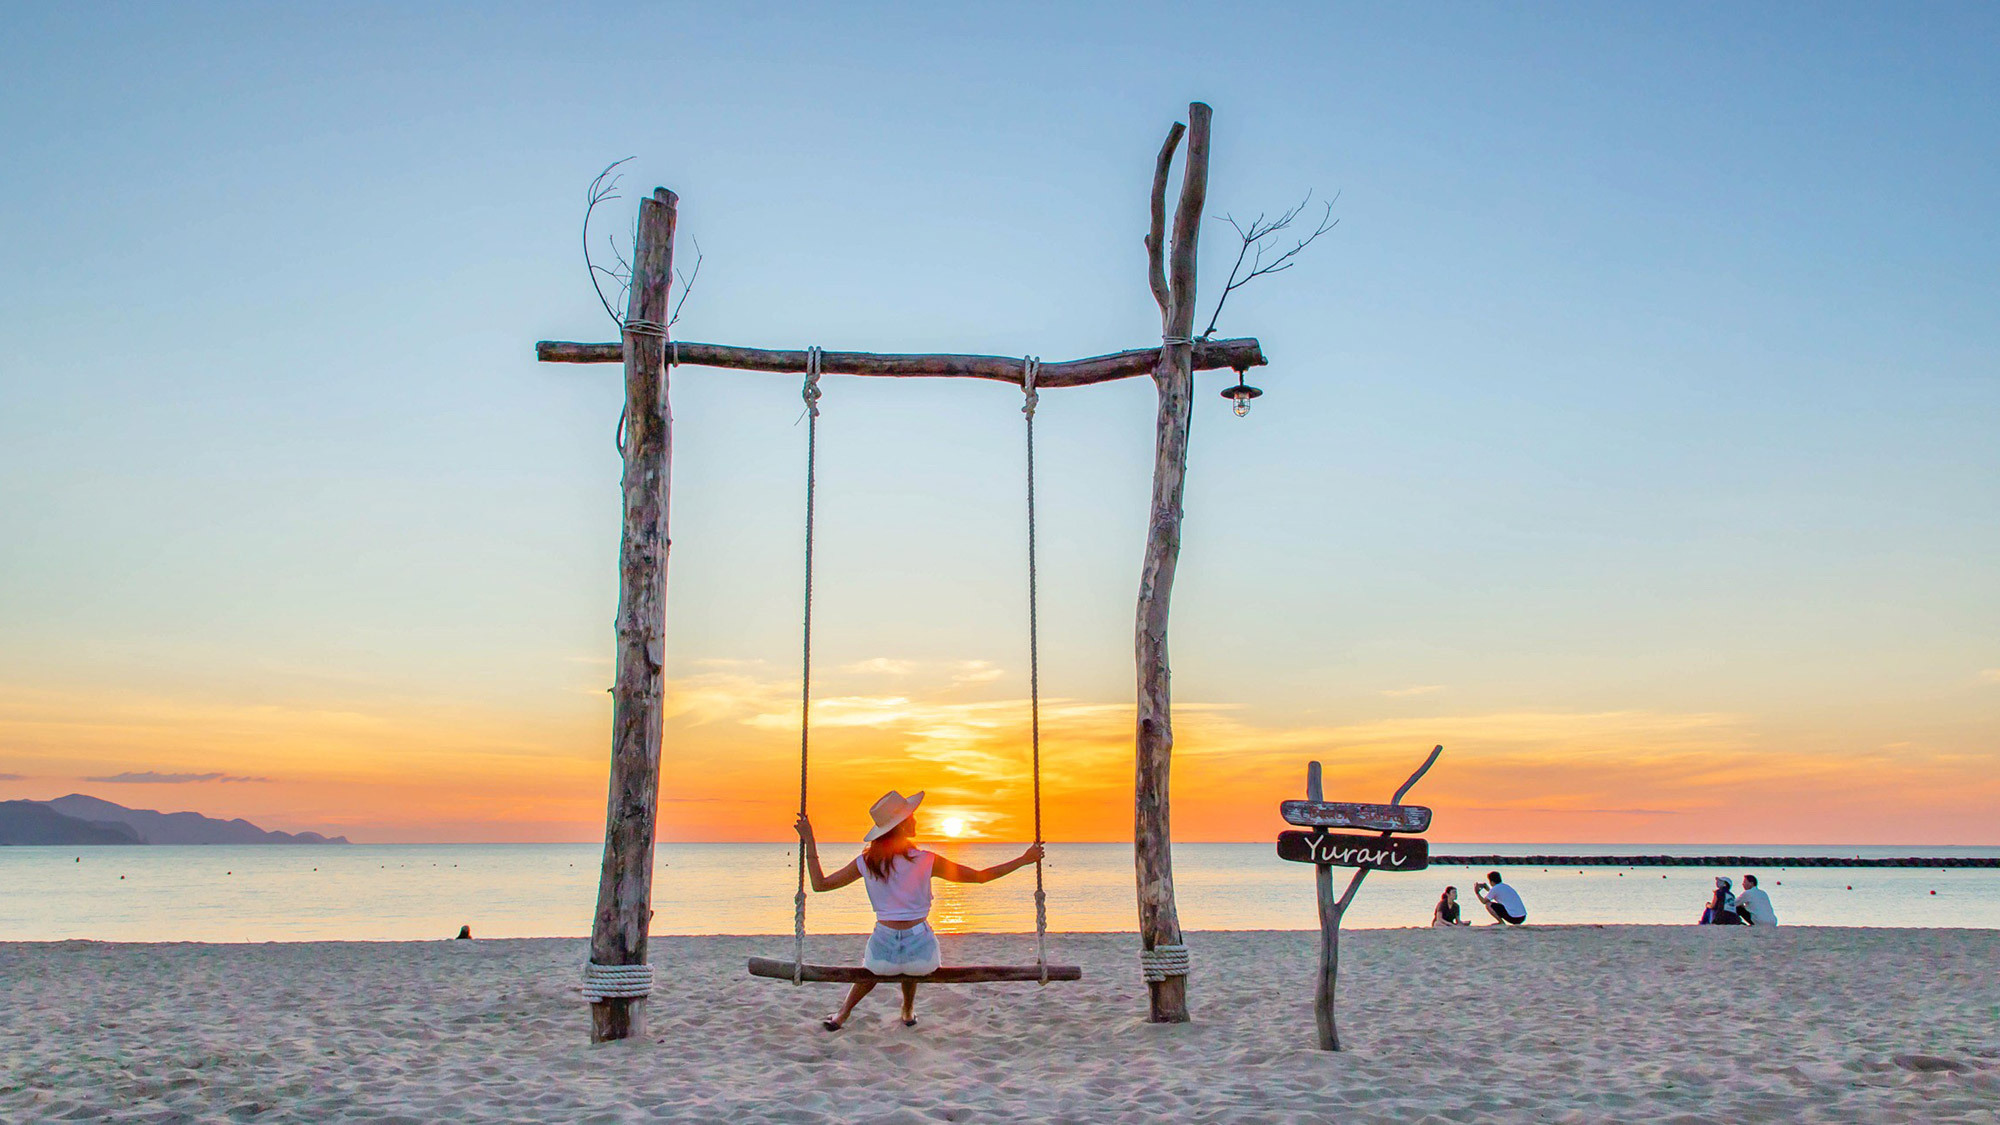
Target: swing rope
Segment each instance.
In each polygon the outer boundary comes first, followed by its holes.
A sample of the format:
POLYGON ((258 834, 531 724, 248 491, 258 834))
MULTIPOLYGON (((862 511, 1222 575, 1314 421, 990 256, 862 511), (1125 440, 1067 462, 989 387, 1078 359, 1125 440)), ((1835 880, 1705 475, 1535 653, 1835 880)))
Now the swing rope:
MULTIPOLYGON (((1038 357, 1026 357, 1024 361, 1023 385, 1026 440, 1026 490, 1028 525, 1028 558, 1031 730, 1034 843, 1043 845, 1039 730, 1038 579, 1037 575, 1034 429, 1035 411, 1038 404, 1037 380, 1041 363, 1038 357)), ((1038 858, 1035 864, 1036 955, 1039 984, 1046 985, 1049 979, 1046 949, 1047 913, 1042 859, 1038 858)))
MULTIPOLYGON (((800 759, 798 814, 806 816, 809 790, 809 769, 817 428, 823 353, 819 347, 808 348, 807 369, 801 396, 806 404, 807 446, 801 694, 800 759)), ((1024 415, 1026 422, 1026 492, 1028 519, 1031 763, 1034 843, 1043 844, 1040 755, 1038 593, 1035 491, 1034 419, 1038 401, 1037 382, 1041 361, 1035 356, 1023 360, 1024 415)), ((804 949, 806 929, 806 850, 802 840, 797 854, 794 923, 794 953, 790 976, 795 986, 805 979, 804 949)), ((1038 984, 1046 985, 1052 977, 1046 954, 1047 906, 1042 859, 1035 863, 1036 969, 1038 984)), ((1076 979, 1073 967, 1061 979, 1076 979)), ((758 975, 759 963, 753 958, 752 973, 758 975)))
MULTIPOLYGON (((806 378, 801 392, 807 410, 808 444, 804 554, 804 601, 803 620, 799 799, 798 812, 800 817, 806 816, 809 778, 813 580, 816 473, 816 434, 820 400, 821 349, 815 346, 808 349, 806 378)), ((802 840, 798 848, 793 971, 792 980, 795 986, 802 982, 804 967, 803 954, 806 920, 806 848, 802 840)))

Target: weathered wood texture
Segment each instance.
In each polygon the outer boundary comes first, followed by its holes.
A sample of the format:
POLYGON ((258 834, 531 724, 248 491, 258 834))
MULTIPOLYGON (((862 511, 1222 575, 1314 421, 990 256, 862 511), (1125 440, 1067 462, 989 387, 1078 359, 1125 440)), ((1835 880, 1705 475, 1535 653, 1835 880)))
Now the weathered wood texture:
MULTIPOLYGON (((1023 358, 985 355, 905 354, 826 351, 822 353, 822 372, 829 374, 886 377, 940 377, 981 379, 1021 385, 1023 377, 1023 358)), ((1045 362, 1038 370, 1037 388, 1086 386, 1154 373, 1159 367, 1162 348, 1144 348, 1064 362, 1045 362)), ((681 365, 776 373, 803 373, 807 367, 806 350, 774 350, 681 341, 674 343, 671 356, 681 365)), ((1194 370, 1243 369, 1267 364, 1256 338, 1201 341, 1192 346, 1194 370)), ((539 361, 573 363, 606 363, 619 361, 623 352, 620 344, 541 341, 536 346, 539 361)))
MULTIPOLYGON (((1039 982, 1042 970, 1036 966, 945 966, 926 976, 879 976, 857 966, 808 965, 803 966, 801 980, 811 982, 842 983, 877 982, 886 983, 967 984, 1009 982, 1039 982)), ((792 961, 766 958, 749 958, 748 971, 751 976, 787 980, 792 980, 794 966, 792 961)), ((1082 979, 1079 966, 1048 965, 1048 979, 1052 981, 1074 981, 1082 979)))
MULTIPOLYGON (((630 331, 623 342, 626 411, 619 605, 617 610, 612 749, 605 845, 591 944, 591 959, 602 966, 646 964, 661 739, 671 422, 663 335, 630 331)), ((678 198, 661 187, 640 203, 627 322, 666 323, 678 198)), ((643 1035, 643 999, 607 999, 591 1004, 593 1042, 643 1035)))
POLYGON ((1302 826, 1363 829, 1371 831, 1420 832, 1427 830, 1433 811, 1425 806, 1404 806, 1346 802, 1304 801, 1281 801, 1280 814, 1289 823, 1302 826))
MULTIPOLYGON (((1148 534, 1143 557, 1135 624, 1137 707, 1135 743, 1135 862, 1140 936, 1143 950, 1183 943, 1174 892, 1171 857, 1170 770, 1173 741, 1168 643, 1169 609, 1179 551, 1193 384, 1193 346, 1187 342, 1195 315, 1197 245, 1207 188, 1211 110, 1206 104, 1190 104, 1182 185, 1173 225, 1171 249, 1164 267, 1161 263, 1166 177, 1181 130, 1176 125, 1160 155, 1153 184, 1152 225, 1148 238, 1150 286, 1161 306, 1164 343, 1152 375, 1157 387, 1156 450, 1148 534)), ((1187 1022, 1186 975, 1148 982, 1150 1022, 1187 1022)))
POLYGON ((1397 872, 1423 871, 1428 865, 1428 845, 1426 840, 1417 837, 1371 836, 1332 833, 1320 828, 1310 831, 1287 831, 1280 834, 1276 844, 1278 857, 1289 861, 1397 872))
MULTIPOLYGON (((1340 1050, 1335 1013, 1335 995, 1338 967, 1338 945, 1342 906, 1335 899, 1332 886, 1332 868, 1322 865, 1315 868, 1316 899, 1321 929, 1321 946, 1319 968, 1315 984, 1315 1016, 1317 1045, 1320 1050, 1340 1050)), ((1308 764, 1306 793, 1309 803, 1323 800, 1322 768, 1320 762, 1314 761, 1308 764)))

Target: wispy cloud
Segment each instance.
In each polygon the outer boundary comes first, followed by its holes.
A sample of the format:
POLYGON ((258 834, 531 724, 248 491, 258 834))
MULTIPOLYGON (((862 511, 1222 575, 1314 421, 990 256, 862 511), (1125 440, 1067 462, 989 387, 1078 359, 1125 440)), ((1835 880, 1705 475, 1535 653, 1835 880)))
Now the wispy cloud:
POLYGON ((220 772, 196 773, 163 773, 151 771, 129 771, 111 775, 85 777, 81 779, 89 782, 115 784, 182 784, 205 783, 269 783, 271 778, 233 775, 220 772))
POLYGON ((1429 685, 1417 685, 1396 689, 1383 690, 1380 694, 1390 698, 1400 698, 1426 695, 1444 690, 1444 685, 1431 684, 1429 685))
POLYGON ((840 671, 848 673, 873 675, 906 676, 917 671, 919 666, 915 661, 882 657, 877 657, 841 666, 840 671))
POLYGON ((1667 816, 1679 815, 1683 810, 1636 808, 1568 807, 1534 806, 1485 806, 1469 805, 1459 807, 1464 812, 1510 814, 1566 815, 1667 816))
POLYGON ((27 779, 26 775, 11 773, 0 773, 0 781, 18 781, 27 779))
POLYGON ((1000 679, 1005 675, 1005 670, 989 661, 979 660, 968 660, 959 663, 953 677, 953 682, 959 684, 987 683, 1000 679))

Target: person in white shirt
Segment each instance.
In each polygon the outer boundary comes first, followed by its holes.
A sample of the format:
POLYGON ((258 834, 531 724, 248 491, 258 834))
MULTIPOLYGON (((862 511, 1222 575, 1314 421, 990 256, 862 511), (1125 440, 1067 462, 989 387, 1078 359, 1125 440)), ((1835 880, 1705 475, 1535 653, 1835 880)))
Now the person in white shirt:
MULTIPOLYGON (((938 939, 926 921, 932 905, 931 879, 982 885, 1042 859, 1044 846, 1038 841, 1016 858, 985 869, 969 868, 915 845, 915 812, 926 795, 920 791, 907 798, 892 789, 869 809, 874 826, 864 835, 865 851, 829 876, 823 870, 812 825, 803 813, 795 822, 804 850, 811 887, 816 892, 832 891, 862 880, 878 920, 864 950, 863 967, 879 977, 921 977, 935 972, 941 963, 938 939)), ((838 1012, 821 1021, 827 1031, 840 1031, 858 1003, 876 986, 874 981, 855 982, 838 1012)), ((902 981, 902 1023, 915 1027, 916 982, 902 981)))
POLYGON ((1737 899, 1736 910, 1743 923, 1758 926, 1776 926, 1778 922, 1768 894, 1762 890, 1755 875, 1745 874, 1742 879, 1744 891, 1737 899))
POLYGON ((1498 871, 1488 872, 1487 882, 1475 883, 1474 890, 1476 896, 1498 923, 1521 926, 1526 920, 1526 910, 1521 898, 1512 886, 1504 883, 1498 871))

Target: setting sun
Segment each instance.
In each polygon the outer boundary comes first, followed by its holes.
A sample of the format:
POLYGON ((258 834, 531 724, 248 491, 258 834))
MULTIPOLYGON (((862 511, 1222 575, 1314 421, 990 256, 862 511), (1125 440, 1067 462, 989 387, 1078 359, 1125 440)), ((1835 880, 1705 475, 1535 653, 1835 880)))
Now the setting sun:
POLYGON ((955 838, 962 836, 966 828, 966 821, 960 816, 951 816, 943 819, 940 823, 940 830, 944 836, 955 838))

